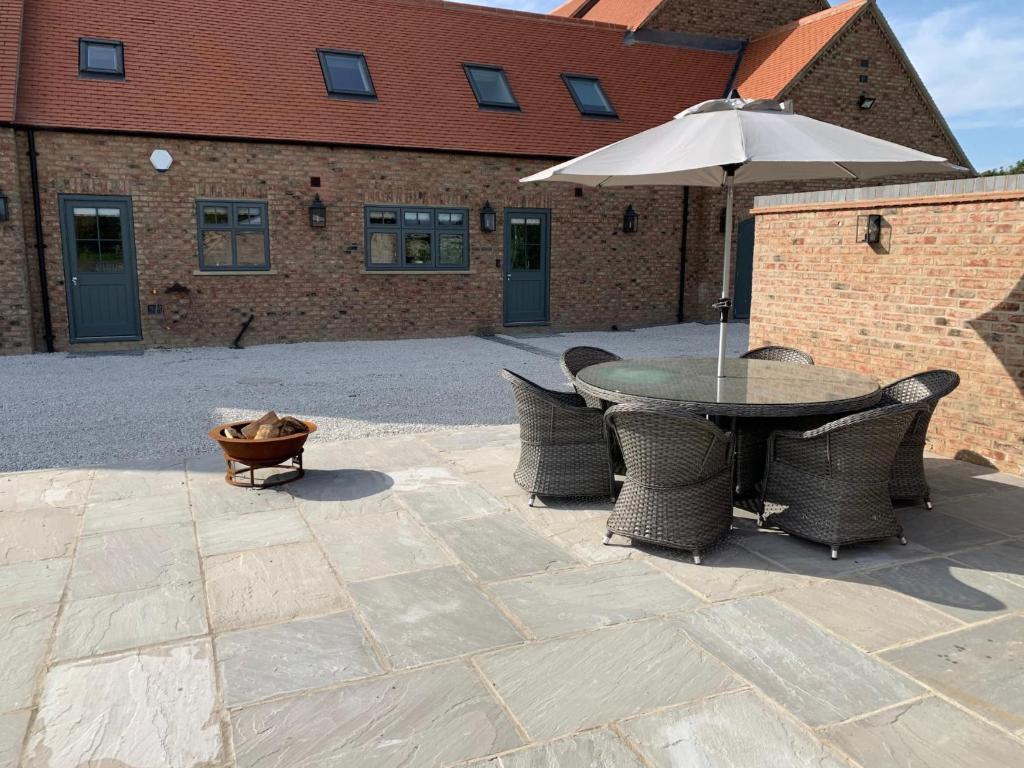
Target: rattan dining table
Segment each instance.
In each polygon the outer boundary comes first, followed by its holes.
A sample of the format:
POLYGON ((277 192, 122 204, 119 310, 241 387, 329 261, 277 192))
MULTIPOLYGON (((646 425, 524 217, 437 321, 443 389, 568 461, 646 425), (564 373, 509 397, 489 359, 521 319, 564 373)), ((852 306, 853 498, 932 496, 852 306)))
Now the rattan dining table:
POLYGON ((835 418, 874 406, 880 401, 882 392, 876 380, 863 374, 822 366, 753 359, 726 359, 723 378, 717 377, 717 360, 713 358, 680 357, 676 358, 624 359, 601 363, 583 369, 576 374, 576 388, 606 403, 640 402, 660 406, 683 408, 693 413, 710 416, 733 433, 735 442, 734 503, 753 510, 759 502, 767 437, 775 429, 811 429, 835 418))

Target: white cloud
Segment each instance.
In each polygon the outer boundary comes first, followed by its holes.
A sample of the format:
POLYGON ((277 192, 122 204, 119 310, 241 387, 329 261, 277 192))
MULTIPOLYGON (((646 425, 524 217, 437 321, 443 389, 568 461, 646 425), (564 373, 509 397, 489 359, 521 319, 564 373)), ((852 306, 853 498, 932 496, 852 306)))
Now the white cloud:
POLYGON ((954 123, 971 123, 1004 126, 1019 123, 1024 117, 1024 55, 1024 16, 996 12, 995 6, 972 3, 939 10, 912 18, 893 18, 891 22, 912 61, 944 114, 954 123))

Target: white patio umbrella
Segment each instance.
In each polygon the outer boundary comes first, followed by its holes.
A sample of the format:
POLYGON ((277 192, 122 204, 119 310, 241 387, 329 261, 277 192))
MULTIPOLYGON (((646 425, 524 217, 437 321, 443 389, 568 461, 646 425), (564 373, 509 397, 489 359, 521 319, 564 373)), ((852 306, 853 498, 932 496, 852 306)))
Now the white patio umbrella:
POLYGON ((930 174, 967 170, 942 158, 793 113, 791 105, 767 100, 722 99, 706 101, 682 112, 671 121, 519 180, 523 182, 554 181, 599 187, 651 185, 722 187, 726 188, 726 224, 721 299, 714 305, 721 312, 717 375, 722 378, 730 300, 729 293, 734 187, 735 183, 825 179, 867 179, 885 175, 930 174))

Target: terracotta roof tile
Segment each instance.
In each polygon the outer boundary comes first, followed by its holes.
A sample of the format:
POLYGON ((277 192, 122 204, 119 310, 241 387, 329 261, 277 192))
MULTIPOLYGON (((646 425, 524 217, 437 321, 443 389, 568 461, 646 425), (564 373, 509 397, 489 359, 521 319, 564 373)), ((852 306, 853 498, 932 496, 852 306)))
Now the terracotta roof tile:
POLYGON ((768 32, 750 41, 745 50, 737 75, 734 88, 745 98, 777 98, 785 89, 821 52, 832 40, 872 0, 851 0, 846 3, 806 17, 768 32))
POLYGON ((20 124, 83 129, 438 149, 559 157, 575 155, 663 122, 688 105, 721 95, 735 60, 732 55, 654 45, 624 45, 623 29, 588 22, 424 0, 293 0, 165 0, 157 6, 125 5, 123 0, 35 0, 27 5, 17 119, 20 124), (375 101, 346 100, 327 96, 316 52, 317 47, 364 51, 379 98, 375 101), (477 105, 461 66, 464 61, 505 67, 522 112, 482 110, 477 105), (77 39, 84 35, 124 40, 125 80, 80 79, 77 69, 77 39), (621 120, 581 117, 560 76, 563 71, 598 75, 621 120))
MULTIPOLYGON (((598 0, 591 7, 587 9, 583 17, 588 20, 605 22, 621 25, 631 29, 636 29, 662 4, 663 0, 598 0)), ((567 2, 562 8, 572 4, 567 2)))
POLYGON ((550 12, 550 15, 565 17, 575 17, 581 9, 593 0, 568 0, 550 12))
POLYGON ((23 0, 4 0, 0 5, 0 122, 11 122, 14 118, 19 65, 19 58, 23 13, 23 0))

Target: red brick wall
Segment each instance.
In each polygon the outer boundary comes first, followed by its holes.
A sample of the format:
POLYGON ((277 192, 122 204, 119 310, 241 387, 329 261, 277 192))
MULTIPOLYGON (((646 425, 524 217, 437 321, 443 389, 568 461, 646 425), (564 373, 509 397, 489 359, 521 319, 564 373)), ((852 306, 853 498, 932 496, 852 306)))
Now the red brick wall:
POLYGON ((773 28, 828 8, 827 0, 712 0, 665 0, 642 27, 703 35, 748 39, 773 28))
POLYGON ((758 210, 750 345, 781 344, 808 350, 819 364, 858 370, 886 382, 930 368, 952 368, 963 378, 960 388, 941 403, 929 433, 930 449, 943 455, 991 463, 1006 472, 1024 473, 1024 190, 999 196, 976 194, 952 198, 896 199, 864 205, 838 204, 758 210), (891 229, 890 247, 877 249, 857 241, 858 216, 880 212, 891 229))
MULTIPOLYGON (((551 208, 551 321, 555 328, 589 328, 673 322, 676 312, 682 195, 678 189, 586 190, 581 198, 567 185, 523 186, 516 181, 554 161, 417 152, 149 138, 46 131, 37 133, 42 204, 56 348, 68 349, 68 327, 58 210, 60 193, 128 195, 133 202, 144 346, 220 345, 229 343, 250 311, 256 314, 245 343, 462 334, 501 329, 502 321, 502 212, 505 207, 551 208), (463 206, 470 209, 471 274, 385 274, 364 272, 363 204, 390 203, 463 206), (265 199, 269 205, 272 275, 197 275, 196 198, 265 199), (328 205, 328 228, 316 231, 308 225, 308 206, 316 190, 328 205), (499 214, 496 233, 480 233, 478 211, 488 198, 499 214), (155 147, 168 148, 175 160, 170 172, 157 174, 147 160, 155 147), (638 234, 622 235, 622 212, 631 201, 642 215, 638 234), (190 289, 186 297, 164 293, 174 282, 190 289), (145 315, 148 303, 164 306, 163 317, 145 315), (322 189, 310 188, 310 176, 321 176, 322 189)), ((0 295, 16 294, 14 301, 23 301, 24 290, 0 285, 0 295)), ((40 328, 38 291, 31 292, 40 328)), ((31 214, 23 224, 31 232, 31 214)))
POLYGON ((0 355, 30 352, 33 346, 28 285, 26 271, 26 260, 30 255, 27 250, 22 225, 23 200, 18 170, 18 148, 13 130, 0 127, 0 191, 8 197, 9 220, 0 224, 0 355))
MULTIPOLYGON (((873 8, 862 14, 807 73, 780 97, 794 101, 795 112, 967 164, 944 130, 939 119, 914 83, 896 51, 885 35, 873 8), (871 110, 859 109, 858 100, 861 93, 870 93, 879 99, 871 110), (861 59, 868 59, 869 67, 861 67, 861 59), (869 83, 861 83, 859 77, 866 74, 869 83)), ((687 254, 687 295, 684 309, 687 319, 715 319, 709 304, 720 296, 720 276, 724 236, 719 231, 719 214, 724 204, 724 194, 718 189, 699 189, 691 192, 691 212, 687 254)), ((865 182, 815 182, 737 186, 735 220, 736 224, 748 217, 754 196, 856 186, 865 182)), ((904 178, 872 180, 870 184, 906 182, 912 179, 904 178)))

